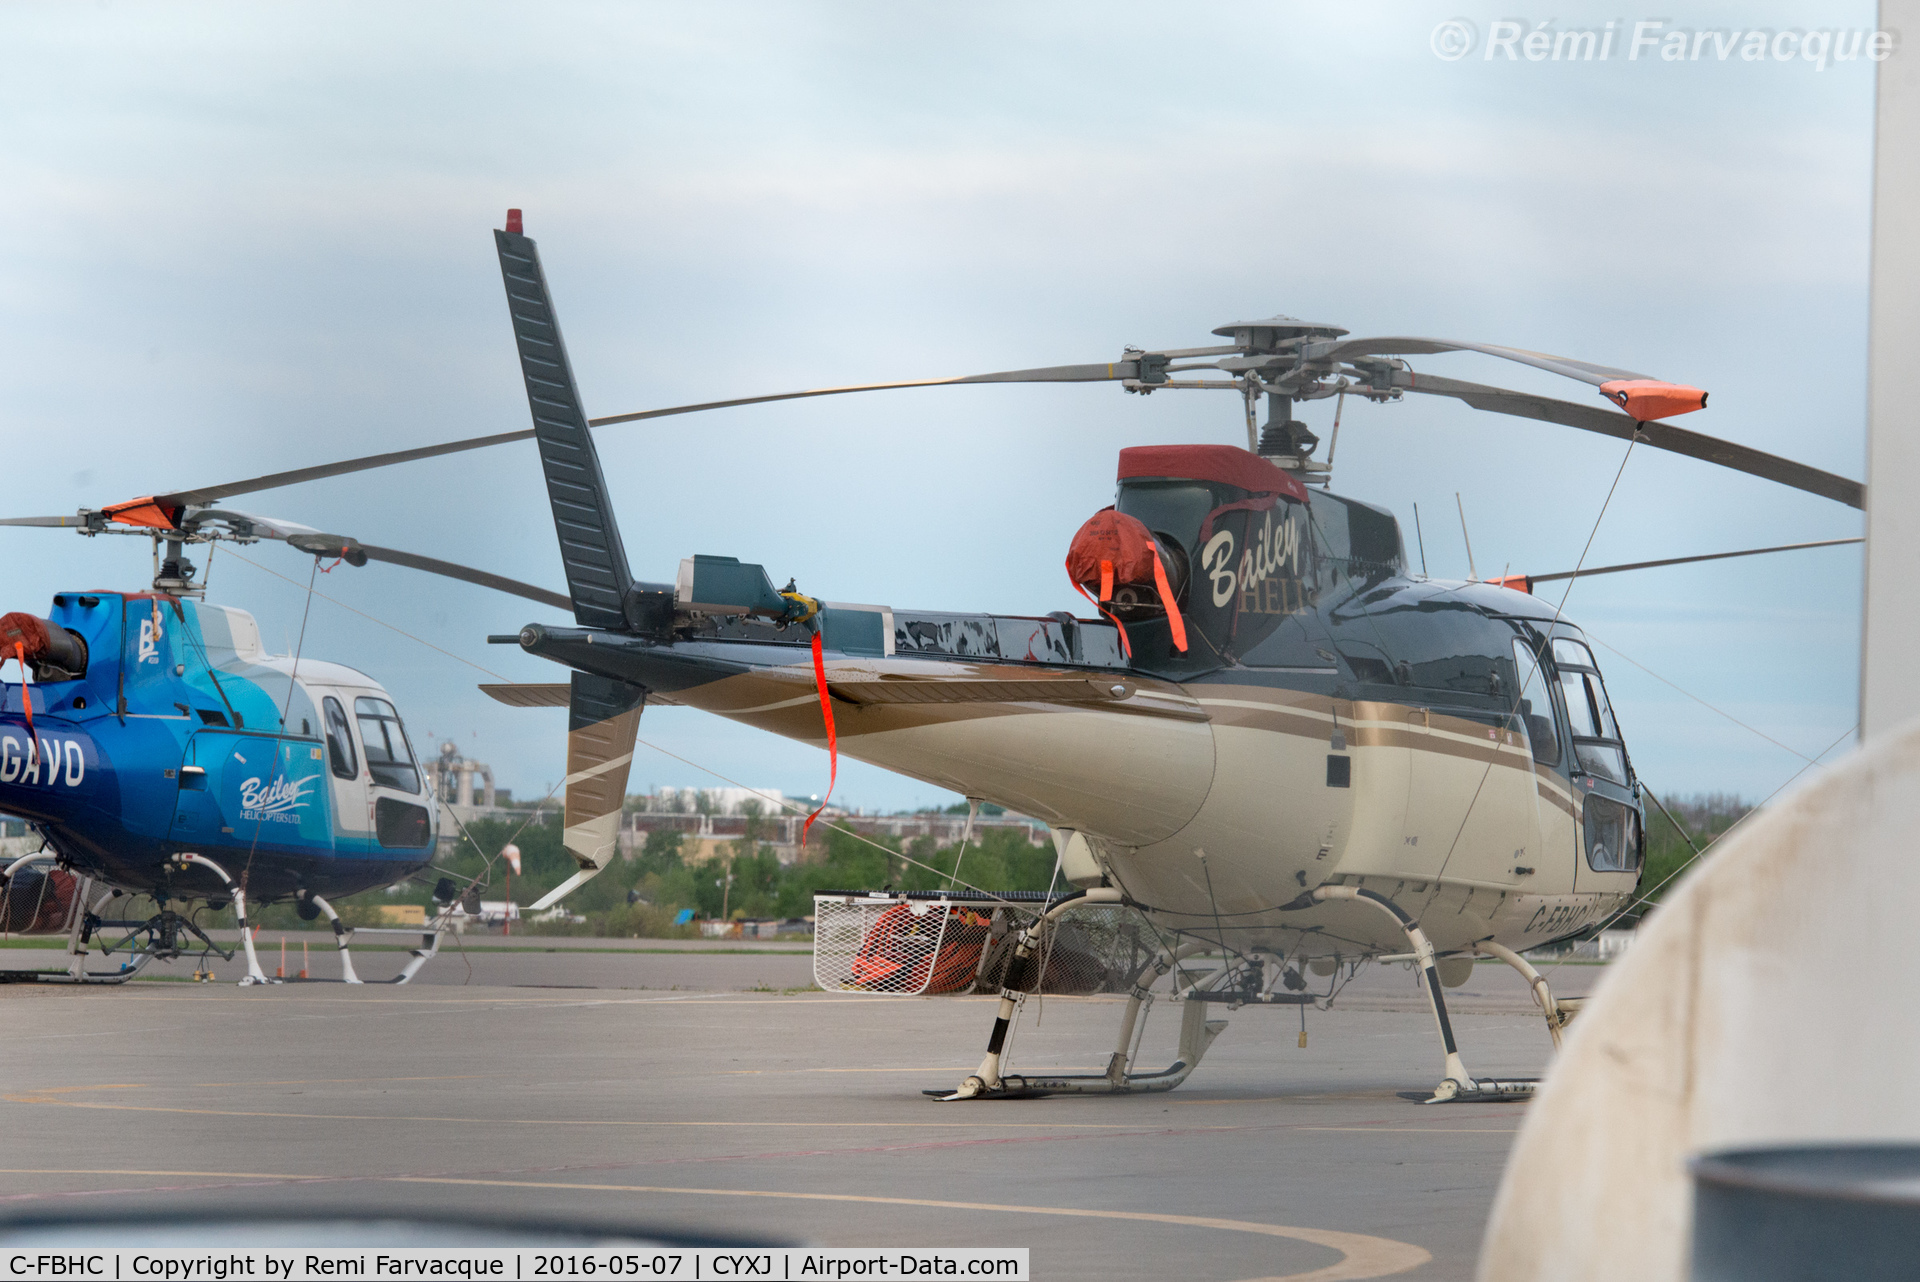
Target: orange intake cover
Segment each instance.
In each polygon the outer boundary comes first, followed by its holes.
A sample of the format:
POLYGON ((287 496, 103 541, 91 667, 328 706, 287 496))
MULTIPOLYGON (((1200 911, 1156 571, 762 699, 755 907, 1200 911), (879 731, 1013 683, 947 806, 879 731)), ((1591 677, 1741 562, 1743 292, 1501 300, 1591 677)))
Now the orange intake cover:
POLYGON ((16 643, 20 646, 27 661, 35 660, 50 649, 50 639, 46 621, 36 616, 22 612, 11 612, 0 616, 0 655, 7 659, 14 659, 16 643))

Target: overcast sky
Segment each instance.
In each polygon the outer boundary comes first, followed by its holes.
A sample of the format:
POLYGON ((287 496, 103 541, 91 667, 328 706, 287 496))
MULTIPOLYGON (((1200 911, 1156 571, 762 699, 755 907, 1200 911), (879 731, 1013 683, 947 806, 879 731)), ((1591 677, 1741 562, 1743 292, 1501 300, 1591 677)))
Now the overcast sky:
MULTIPOLYGON (((1527 13, 1427 5, 850 3, 134 5, 61 2, 0 7, 1 449, 6 514, 60 513, 161 490, 528 425, 490 232, 517 205, 541 249, 590 414, 802 387, 1110 359, 1125 345, 1200 346, 1219 323, 1285 312, 1367 333, 1445 335, 1562 353, 1709 388, 1712 407, 1685 426, 1861 477, 1873 82, 1871 64, 1719 60, 1709 36, 1696 62, 1627 57, 1636 21, 1692 32, 1872 28, 1871 4, 1682 5, 1648 15, 1569 4, 1527 13), (1484 58, 1492 23, 1505 17, 1551 32, 1617 26, 1607 62, 1484 58), (1477 43, 1455 62, 1435 56, 1435 26, 1465 13, 1477 43)), ((1137 443, 1245 440, 1230 397, 1086 387, 938 389, 744 409, 601 430, 601 451, 636 574, 663 580, 692 552, 738 555, 829 599, 1019 614, 1076 606, 1060 562, 1073 529, 1112 497, 1116 450, 1137 443)), ((1856 720, 1860 555, 1843 548, 1580 582, 1566 608, 1596 639, 1639 772, 1660 792, 1768 794, 1856 720)), ((1623 456, 1618 441, 1422 400, 1346 409, 1335 490, 1391 506, 1436 576, 1465 576, 1457 490, 1481 574, 1573 568, 1623 456)), ((562 670, 482 639, 557 612, 377 564, 322 577, 322 591, 400 631, 315 601, 304 651, 372 672, 394 693, 417 744, 451 737, 520 795, 544 793, 563 770, 563 713, 502 709, 473 690, 481 667, 512 680, 558 680, 562 670)), ((563 588, 534 447, 529 443, 251 496, 235 505, 563 588)), ((1859 534, 1853 510, 1690 460, 1637 449, 1587 556, 1592 565, 1859 534)), ((3 530, 5 608, 44 611, 56 590, 147 585, 145 541, 3 530)), ((648 710, 642 737, 734 779, 802 794, 825 787, 825 755, 679 708, 648 710)), ((253 611, 271 648, 288 649, 301 621, 309 559, 270 543, 213 557, 210 599, 253 611)), ((1481 357, 1416 359, 1416 368, 1584 400, 1591 390, 1481 357)), ((849 762, 836 799, 888 809, 949 798, 923 785, 849 762)), ((714 784, 713 777, 643 749, 632 783, 714 784)), ((1326 402, 1303 415, 1325 438, 1326 402)))

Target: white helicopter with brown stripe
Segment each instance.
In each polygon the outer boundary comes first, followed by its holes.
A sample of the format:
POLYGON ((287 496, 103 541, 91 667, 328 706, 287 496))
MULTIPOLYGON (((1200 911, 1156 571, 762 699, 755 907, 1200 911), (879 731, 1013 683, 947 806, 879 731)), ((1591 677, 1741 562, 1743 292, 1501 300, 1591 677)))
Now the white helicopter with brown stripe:
MULTIPOLYGON (((1565 574, 1460 582, 1410 572, 1398 522, 1383 508, 1332 493, 1316 436, 1292 416, 1297 403, 1352 396, 1390 403, 1414 392, 1629 440, 1862 506, 1860 483, 1661 421, 1705 406, 1705 392, 1604 366, 1484 343, 1350 336, 1341 328, 1280 317, 1219 327, 1219 346, 1127 353, 1111 362, 761 395, 589 419, 583 411, 535 246, 513 210, 496 239, 534 427, 277 474, 241 484, 262 489, 531 438, 541 451, 576 627, 530 626, 492 639, 574 669, 569 684, 482 687, 505 703, 569 706, 566 843, 580 870, 536 907, 551 904, 609 864, 641 712, 647 701, 694 707, 1045 820, 1053 830, 1065 892, 1035 897, 959 888, 933 896, 848 893, 822 902, 817 971, 826 985, 855 992, 999 990, 1001 1003, 980 1070, 942 1098, 1169 1089, 1186 1079, 1234 1006, 1325 1004, 1304 979, 1361 960, 1403 956, 1423 968, 1446 1058, 1435 1101, 1526 1094, 1531 1082, 1473 1077, 1453 1037, 1442 992, 1482 955, 1503 959, 1531 984, 1556 1042, 1573 1004, 1556 998, 1519 952, 1590 929, 1632 900, 1643 859, 1643 794, 1584 634, 1530 588, 1565 574), (1007 382, 1115 382, 1130 393, 1201 387, 1241 393, 1248 442, 1121 449, 1114 506, 1088 520, 1069 548, 1069 575, 1097 612, 1003 616, 824 601, 774 583, 761 566, 715 555, 687 557, 671 583, 633 579, 591 429, 733 406, 885 389, 1007 382), (1130 994, 1106 1073, 1003 1074, 1009 1025, 1027 992, 1077 984, 1130 994), (1501 357, 1592 385, 1610 404, 1592 406, 1413 372, 1402 357, 1459 350, 1501 357), (1184 1005, 1178 1059, 1157 1072, 1134 1065, 1139 1015, 1170 970, 1184 1005), (1072 960, 1091 960, 1098 981, 1068 976, 1072 960), (1216 960, 1191 975, 1181 963, 1205 954, 1216 960)), ((1583 570, 1584 575, 1789 549, 1780 547, 1583 570)))

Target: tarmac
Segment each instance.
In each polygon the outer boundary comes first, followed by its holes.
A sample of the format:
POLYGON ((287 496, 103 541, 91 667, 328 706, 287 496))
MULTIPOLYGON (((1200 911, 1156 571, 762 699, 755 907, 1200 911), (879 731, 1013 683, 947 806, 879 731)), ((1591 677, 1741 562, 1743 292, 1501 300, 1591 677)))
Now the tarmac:
MULTIPOLYGON (((1349 984, 1329 1012, 1309 1011, 1302 1049, 1298 1008, 1243 1008, 1184 1087, 1169 1093, 937 1104, 921 1091, 953 1088, 977 1065, 995 1011, 990 997, 878 998, 815 991, 806 944, 469 937, 432 960, 411 986, 341 986, 330 936, 308 935, 310 982, 240 989, 238 963, 216 964, 220 983, 190 984, 186 959, 118 988, 0 985, 7 1018, 0 1217, 163 1210, 425 1213, 580 1221, 713 1237, 837 1246, 1027 1246, 1035 1279, 1467 1278, 1523 1104, 1418 1105, 1440 1076, 1439 1037, 1409 968, 1377 965, 1349 984)), ((1550 1060, 1550 1038, 1517 974, 1485 963, 1448 999, 1466 1064, 1477 1076, 1539 1074, 1550 1060)), ((1117 997, 1029 1000, 1014 1035, 1014 1069, 1103 1069, 1121 1011, 1117 997)), ((1162 1003, 1149 1017, 1141 1063, 1170 1061, 1180 1008, 1162 1003)), ((395 975, 406 954, 355 948, 355 965, 369 981, 395 975)), ((1602 968, 1564 964, 1549 974, 1559 994, 1587 992, 1602 968)), ((7 948, 4 968, 57 964, 58 954, 7 948)), ((278 968, 278 934, 259 939, 267 973, 278 968)))

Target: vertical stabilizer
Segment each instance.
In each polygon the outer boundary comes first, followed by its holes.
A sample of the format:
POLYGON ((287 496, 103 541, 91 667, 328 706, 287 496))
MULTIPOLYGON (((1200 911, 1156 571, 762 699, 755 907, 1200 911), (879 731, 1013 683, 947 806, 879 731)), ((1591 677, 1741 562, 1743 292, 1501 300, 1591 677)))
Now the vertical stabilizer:
POLYGON ((624 629, 623 602, 632 580, 597 455, 583 411, 534 242, 521 233, 518 211, 509 211, 508 230, 494 232, 541 459, 549 493, 575 619, 581 626, 624 629))

